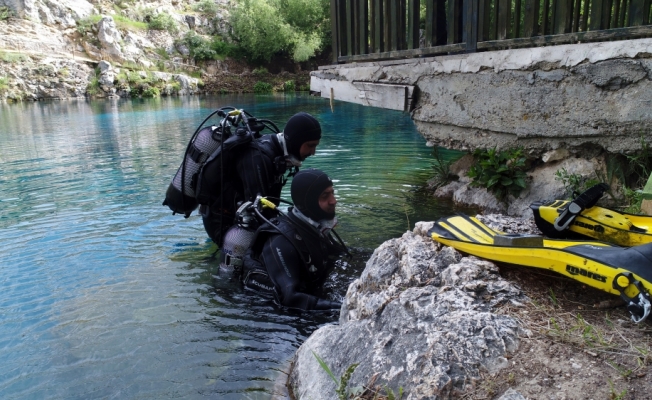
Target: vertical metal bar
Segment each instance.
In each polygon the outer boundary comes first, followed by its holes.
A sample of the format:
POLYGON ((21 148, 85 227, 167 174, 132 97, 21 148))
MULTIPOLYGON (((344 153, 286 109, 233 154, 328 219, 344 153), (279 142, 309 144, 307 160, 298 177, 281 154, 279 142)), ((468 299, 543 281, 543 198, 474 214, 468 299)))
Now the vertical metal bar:
POLYGON ((408 8, 407 45, 407 49, 415 49, 419 48, 419 33, 420 11, 420 0, 408 0, 408 8))
POLYGON ((621 27, 625 27, 626 19, 628 11, 630 0, 623 0, 622 8, 622 12, 620 18, 620 25, 621 27))
POLYGON ((332 49, 332 62, 337 64, 340 49, 339 46, 339 36, 337 6, 337 0, 330 0, 330 11, 332 39, 331 43, 332 49))
POLYGON ((346 46, 347 50, 346 54, 350 56, 354 54, 353 45, 354 41, 352 36, 353 32, 352 5, 352 0, 345 0, 345 11, 346 19, 345 28, 347 33, 346 38, 346 46))

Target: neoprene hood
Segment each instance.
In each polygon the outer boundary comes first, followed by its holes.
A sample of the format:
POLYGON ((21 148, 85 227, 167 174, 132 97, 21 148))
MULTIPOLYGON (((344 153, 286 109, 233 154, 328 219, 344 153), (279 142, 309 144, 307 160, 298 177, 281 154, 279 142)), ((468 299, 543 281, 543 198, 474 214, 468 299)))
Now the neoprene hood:
POLYGON ((289 119, 283 131, 286 143, 288 153, 301 160, 300 149, 303 143, 310 141, 321 139, 321 128, 319 122, 311 115, 305 112, 299 112, 289 119))
POLYGON ((329 220, 334 218, 336 214, 323 211, 319 205, 319 197, 322 192, 329 187, 333 186, 332 180, 323 171, 316 169, 307 169, 300 171, 293 177, 291 187, 291 196, 294 204, 297 209, 306 216, 315 221, 327 219, 329 220))

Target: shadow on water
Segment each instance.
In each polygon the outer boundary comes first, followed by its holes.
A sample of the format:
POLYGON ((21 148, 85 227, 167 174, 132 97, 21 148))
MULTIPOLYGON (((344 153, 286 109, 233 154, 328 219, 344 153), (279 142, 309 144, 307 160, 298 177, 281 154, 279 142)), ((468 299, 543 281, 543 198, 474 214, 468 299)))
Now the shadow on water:
MULTIPOLYGON (((334 179, 338 201, 338 232, 353 252, 353 260, 340 263, 325 288, 325 296, 341 300, 351 282, 359 276, 374 249, 388 239, 400 236, 418 221, 435 219, 454 212, 453 204, 433 198, 423 187, 432 174, 432 155, 407 114, 336 102, 332 113, 327 100, 308 96, 237 95, 223 96, 0 105, 0 161, 4 168, 0 180, 0 278, 4 288, 0 293, 0 398, 186 398, 265 399, 283 392, 278 385, 294 352, 313 331, 326 324, 337 323, 338 313, 304 313, 282 310, 269 300, 247 293, 232 277, 219 271, 215 245, 208 240, 196 213, 186 220, 161 205, 166 188, 180 163, 187 144, 198 123, 215 108, 232 105, 274 121, 282 128, 286 120, 297 111, 309 111, 322 123, 323 135, 317 154, 306 161, 305 166, 323 169, 334 179)), ((282 195, 289 199, 289 184, 282 195)))

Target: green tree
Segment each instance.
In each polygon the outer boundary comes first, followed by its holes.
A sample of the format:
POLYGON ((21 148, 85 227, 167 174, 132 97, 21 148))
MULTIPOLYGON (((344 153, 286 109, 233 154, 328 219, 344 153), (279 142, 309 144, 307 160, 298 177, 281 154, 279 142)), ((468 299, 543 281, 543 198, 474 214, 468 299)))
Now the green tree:
POLYGON ((330 35, 329 4, 328 0, 238 0, 237 6, 231 14, 231 24, 233 28, 233 39, 242 49, 251 61, 269 61, 274 54, 283 53, 290 55, 296 62, 305 61, 312 57, 328 43, 330 35))

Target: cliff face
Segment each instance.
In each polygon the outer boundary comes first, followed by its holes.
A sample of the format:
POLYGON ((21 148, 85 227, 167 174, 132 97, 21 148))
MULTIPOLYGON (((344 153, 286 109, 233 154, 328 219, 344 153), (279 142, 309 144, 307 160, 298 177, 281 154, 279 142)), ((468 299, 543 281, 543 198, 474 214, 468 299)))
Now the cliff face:
POLYGON ((114 96, 120 97, 177 94, 192 94, 200 91, 200 80, 189 75, 199 75, 199 69, 188 60, 188 50, 174 41, 192 29, 199 35, 225 34, 229 29, 225 22, 229 1, 216 2, 218 10, 215 17, 210 18, 182 2, 168 1, 147 2, 130 0, 110 1, 60 0, 0 0, 0 101, 77 98, 91 95, 99 97, 114 96), (159 16, 165 17, 167 29, 152 29, 142 20, 159 16))

